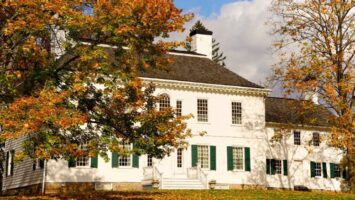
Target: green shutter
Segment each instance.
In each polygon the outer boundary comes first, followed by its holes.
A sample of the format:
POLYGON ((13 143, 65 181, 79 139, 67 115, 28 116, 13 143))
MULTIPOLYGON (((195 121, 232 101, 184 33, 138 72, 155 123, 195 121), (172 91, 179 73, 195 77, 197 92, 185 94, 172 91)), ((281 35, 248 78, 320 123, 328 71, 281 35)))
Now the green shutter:
POLYGON ((271 168, 271 160, 270 159, 266 159, 266 174, 270 175, 271 173, 270 166, 271 168))
POLYGON ((93 157, 89 160, 91 160, 91 164, 90 167, 93 168, 98 168, 98 156, 94 156, 96 157, 93 157))
POLYGON ((229 146, 227 148, 227 169, 228 171, 232 171, 234 169, 233 164, 233 147, 229 146))
POLYGON ((118 168, 118 153, 116 152, 112 152, 112 160, 111 158, 112 164, 112 168, 118 168))
POLYGON ((192 167, 196 167, 197 165, 197 145, 193 145, 191 146, 192 158, 192 167))
POLYGON ((216 146, 210 146, 210 170, 216 170, 216 146))
POLYGON ((133 154, 133 160, 132 167, 135 168, 139 168, 139 156, 137 154, 133 154))
POLYGON ((330 163, 330 176, 331 178, 335 178, 335 164, 334 163, 330 163))
POLYGON ((68 164, 69 168, 76 167, 76 159, 71 157, 70 157, 68 161, 68 164))
POLYGON ((315 167, 316 163, 311 161, 310 164, 311 177, 315 177, 316 175, 315 171, 315 167))
POLYGON ((287 160, 283 160, 283 166, 284 176, 288 176, 288 161, 287 160))
POLYGON ((251 171, 250 156, 250 149, 249 147, 245 147, 245 171, 249 171, 249 172, 251 171))
POLYGON ((326 178, 328 177, 327 172, 327 164, 326 163, 322 163, 323 177, 326 178))
POLYGON ((273 159, 271 159, 271 175, 275 175, 275 160, 273 159))

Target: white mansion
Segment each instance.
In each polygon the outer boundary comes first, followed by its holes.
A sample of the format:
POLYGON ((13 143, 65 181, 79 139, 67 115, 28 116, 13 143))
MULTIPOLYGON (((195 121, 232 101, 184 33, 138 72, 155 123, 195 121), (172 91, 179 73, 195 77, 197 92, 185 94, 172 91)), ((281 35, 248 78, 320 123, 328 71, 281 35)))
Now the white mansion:
MULTIPOLYGON (((36 165, 29 159, 18 163, 13 161, 13 154, 22 147, 22 143, 25 138, 7 142, 5 147, 6 159, 2 190, 8 192, 20 189, 27 189, 33 192, 42 190, 48 193, 82 190, 112 190, 157 188, 162 189, 207 189, 216 183, 215 188, 222 189, 248 188, 252 187, 293 189, 301 186, 314 190, 332 190, 339 191, 342 178, 339 163, 343 152, 327 146, 323 139, 328 133, 326 117, 331 114, 324 108, 318 105, 317 111, 311 114, 317 117, 317 124, 305 124, 290 105, 298 100, 268 97, 270 90, 254 84, 212 61, 212 32, 198 30, 191 33, 192 39, 192 52, 174 51, 168 52, 175 60, 167 72, 152 69, 141 74, 142 79, 147 82, 152 82, 157 86, 156 95, 166 95, 160 106, 173 106, 180 115, 192 114, 196 116, 188 121, 188 128, 192 130, 193 137, 188 139, 189 147, 179 148, 168 157, 160 160, 144 155, 119 156, 115 153, 109 153, 110 161, 106 163, 101 157, 95 158, 82 157, 73 162, 49 160, 44 166, 42 162, 36 165), (279 141, 272 142, 274 131, 287 124, 292 124, 294 128, 279 141)), ((131 148, 131 144, 125 144, 124 148, 131 148)))

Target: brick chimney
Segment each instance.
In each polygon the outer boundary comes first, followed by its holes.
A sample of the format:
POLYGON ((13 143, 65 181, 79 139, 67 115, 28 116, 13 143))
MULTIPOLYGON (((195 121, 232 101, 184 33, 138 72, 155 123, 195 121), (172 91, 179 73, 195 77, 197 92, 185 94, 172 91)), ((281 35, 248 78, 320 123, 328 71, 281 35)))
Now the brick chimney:
POLYGON ((212 59, 212 37, 213 33, 212 31, 204 30, 195 30, 190 33, 190 37, 192 38, 191 47, 191 51, 193 51, 197 53, 206 55, 207 58, 212 59))

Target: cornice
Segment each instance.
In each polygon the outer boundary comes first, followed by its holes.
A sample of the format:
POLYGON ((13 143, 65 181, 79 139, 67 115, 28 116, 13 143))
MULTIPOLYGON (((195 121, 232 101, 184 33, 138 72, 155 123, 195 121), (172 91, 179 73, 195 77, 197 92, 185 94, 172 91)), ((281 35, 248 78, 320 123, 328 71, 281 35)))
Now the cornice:
POLYGON ((162 79, 150 78, 141 77, 144 83, 153 83, 159 88, 179 90, 192 91, 204 92, 211 93, 215 93, 235 95, 255 96, 259 96, 264 97, 268 96, 271 91, 270 89, 256 88, 243 87, 237 86, 233 86, 213 84, 201 83, 183 81, 169 80, 162 79))
POLYGON ((314 126, 310 125, 294 124, 288 124, 272 122, 266 122, 266 127, 273 128, 284 128, 286 127, 292 129, 297 129, 310 130, 327 131, 331 131, 331 127, 323 126, 314 126))

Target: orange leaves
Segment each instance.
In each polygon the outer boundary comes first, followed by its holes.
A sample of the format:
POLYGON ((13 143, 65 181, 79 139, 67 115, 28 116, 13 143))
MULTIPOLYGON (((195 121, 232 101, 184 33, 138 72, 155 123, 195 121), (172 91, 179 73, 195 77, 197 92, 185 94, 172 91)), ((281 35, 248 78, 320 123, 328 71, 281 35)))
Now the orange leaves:
POLYGON ((29 133, 35 133, 39 131, 43 128, 51 124, 60 128, 66 129, 73 126, 84 124, 87 120, 86 116, 73 109, 67 108, 64 102, 69 100, 69 92, 57 92, 50 90, 45 90, 40 93, 38 97, 23 97, 15 101, 7 108, 2 108, 0 111, 0 122, 4 127, 4 133, 0 136, 4 139, 10 139, 17 138, 29 133))

